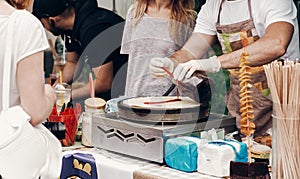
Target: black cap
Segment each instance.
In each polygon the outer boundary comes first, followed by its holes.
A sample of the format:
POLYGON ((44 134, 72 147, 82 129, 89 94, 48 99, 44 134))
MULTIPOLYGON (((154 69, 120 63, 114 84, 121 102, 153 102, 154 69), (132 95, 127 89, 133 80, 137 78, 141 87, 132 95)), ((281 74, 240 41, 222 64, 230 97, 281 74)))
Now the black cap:
POLYGON ((34 0, 33 9, 33 10, 32 14, 39 18, 53 17, 59 15, 65 11, 68 8, 69 4, 69 0, 34 0))

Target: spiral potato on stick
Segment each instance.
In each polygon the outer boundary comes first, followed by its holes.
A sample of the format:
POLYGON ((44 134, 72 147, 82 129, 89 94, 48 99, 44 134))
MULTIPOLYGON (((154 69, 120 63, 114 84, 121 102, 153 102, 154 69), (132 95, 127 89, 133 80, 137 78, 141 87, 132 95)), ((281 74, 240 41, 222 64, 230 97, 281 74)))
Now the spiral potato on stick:
POLYGON ((240 60, 240 68, 239 73, 240 71, 239 80, 239 85, 241 88, 239 92, 240 102, 241 121, 240 122, 240 132, 246 136, 250 136, 254 133, 255 129, 255 124, 250 121, 254 118, 254 114, 253 106, 251 103, 253 102, 253 98, 251 95, 253 92, 249 89, 252 87, 251 72, 248 70, 252 67, 248 66, 249 54, 243 51, 240 60))

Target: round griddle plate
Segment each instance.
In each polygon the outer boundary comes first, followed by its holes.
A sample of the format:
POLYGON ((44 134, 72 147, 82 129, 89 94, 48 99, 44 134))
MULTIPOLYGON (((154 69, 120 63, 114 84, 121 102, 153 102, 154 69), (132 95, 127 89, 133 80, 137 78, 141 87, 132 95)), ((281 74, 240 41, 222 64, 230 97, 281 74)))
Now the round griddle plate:
POLYGON ((121 118, 127 120, 143 123, 143 122, 148 123, 171 122, 169 123, 180 122, 195 122, 200 118, 204 118, 208 116, 208 106, 203 106, 199 103, 187 97, 180 97, 181 101, 170 102, 166 103, 154 104, 145 104, 145 102, 157 102, 170 100, 178 98, 175 96, 164 96, 162 97, 145 97, 129 98, 122 100, 118 102, 118 113, 121 118))

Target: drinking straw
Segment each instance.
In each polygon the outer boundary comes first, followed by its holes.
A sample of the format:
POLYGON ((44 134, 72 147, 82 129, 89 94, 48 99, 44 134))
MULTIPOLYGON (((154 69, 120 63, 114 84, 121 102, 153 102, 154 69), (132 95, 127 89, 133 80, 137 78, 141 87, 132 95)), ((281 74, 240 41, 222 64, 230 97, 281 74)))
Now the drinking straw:
POLYGON ((89 78, 90 92, 90 97, 93 98, 95 97, 94 84, 93 80, 92 73, 89 73, 89 78))
POLYGON ((59 73, 60 79, 59 83, 60 83, 61 86, 62 84, 62 71, 60 69, 59 73))
MULTIPOLYGON (((60 85, 60 88, 62 88, 62 71, 61 70, 59 71, 60 77, 59 81, 60 85)), ((61 103, 64 104, 64 100, 63 96, 64 94, 63 93, 59 93, 61 99, 61 103)))

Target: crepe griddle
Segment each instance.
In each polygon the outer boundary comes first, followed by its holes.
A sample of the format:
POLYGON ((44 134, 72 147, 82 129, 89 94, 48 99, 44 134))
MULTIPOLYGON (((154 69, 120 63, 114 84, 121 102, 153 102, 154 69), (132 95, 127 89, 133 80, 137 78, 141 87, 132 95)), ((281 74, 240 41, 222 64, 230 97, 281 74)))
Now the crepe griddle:
POLYGON ((179 97, 180 101, 169 102, 165 103, 151 104, 146 103, 154 103, 164 101, 172 100, 178 98, 175 96, 163 96, 161 97, 142 97, 130 98, 124 99, 118 102, 118 114, 122 119, 142 123, 158 123, 162 122, 167 123, 190 122, 194 122, 208 117, 209 112, 208 111, 208 106, 203 105, 187 97, 179 97))

